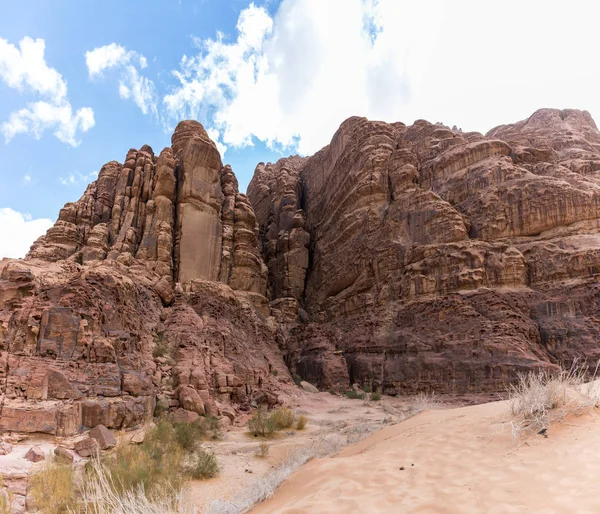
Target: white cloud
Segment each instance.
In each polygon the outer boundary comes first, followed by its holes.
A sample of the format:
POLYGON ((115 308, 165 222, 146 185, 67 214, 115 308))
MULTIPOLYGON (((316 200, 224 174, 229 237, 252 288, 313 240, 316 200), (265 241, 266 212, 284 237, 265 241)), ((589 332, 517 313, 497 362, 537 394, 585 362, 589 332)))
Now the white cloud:
POLYGON ((523 119, 539 107, 579 107, 600 115, 600 73, 590 63, 595 61, 597 7, 585 1, 573 0, 565 10, 559 3, 507 0, 500 9, 492 9, 484 2, 470 0, 413 2, 406 0, 283 0, 272 18, 264 8, 252 4, 240 13, 235 38, 218 33, 215 39, 192 39, 199 52, 181 59, 179 69, 172 73, 179 84, 162 98, 168 128, 183 118, 196 118, 219 135, 221 144, 238 147, 252 144, 253 136, 273 147, 289 147, 307 155, 326 145, 341 122, 351 115, 410 123, 419 117, 461 126, 466 130, 485 131, 497 124, 523 119))
POLYGON ((33 185, 34 183, 32 176, 28 173, 26 173, 23 177, 21 182, 22 186, 26 186, 33 185))
POLYGON ((47 231, 53 225, 53 221, 49 219, 33 219, 30 215, 21 213, 10 208, 0 208, 0 257, 20 258, 25 256, 33 242, 47 231))
POLYGON ((22 93, 39 95, 43 99, 11 113, 8 120, 2 123, 1 129, 7 143, 15 136, 22 133, 30 133, 39 140, 45 130, 53 130, 56 138, 75 147, 80 143, 77 137, 79 131, 85 132, 94 126, 94 114, 92 109, 88 107, 81 108, 74 112, 67 96, 67 83, 58 71, 48 66, 45 60, 45 40, 26 37, 19 42, 18 48, 0 37, 0 80, 22 93))
POLYGON ((77 135, 79 131, 86 132, 95 125, 93 109, 86 107, 82 108, 73 113, 71 105, 67 102, 57 105, 44 101, 40 101, 28 105, 28 106, 10 114, 9 120, 3 123, 2 128, 5 137, 8 142, 16 135, 22 133, 31 133, 36 139, 40 139, 45 130, 54 130, 54 135, 61 141, 74 146, 78 145, 77 135))
POLYGON ((119 95, 123 100, 131 98, 144 114, 152 113, 157 115, 157 95, 153 81, 140 75, 137 67, 142 70, 148 66, 146 57, 134 51, 127 51, 125 47, 114 43, 85 52, 88 74, 91 79, 102 76, 104 72, 111 69, 116 70, 120 78, 118 87, 119 95))
POLYGON ((115 43, 111 43, 111 44, 100 47, 85 53, 86 63, 90 78, 100 75, 106 70, 127 64, 133 55, 132 51, 128 53, 124 47, 115 43))
POLYGON ((58 182, 64 186, 73 186, 86 185, 93 181, 97 179, 98 175, 98 171, 93 171, 86 175, 82 174, 78 172, 73 173, 69 173, 66 177, 59 177, 58 182))

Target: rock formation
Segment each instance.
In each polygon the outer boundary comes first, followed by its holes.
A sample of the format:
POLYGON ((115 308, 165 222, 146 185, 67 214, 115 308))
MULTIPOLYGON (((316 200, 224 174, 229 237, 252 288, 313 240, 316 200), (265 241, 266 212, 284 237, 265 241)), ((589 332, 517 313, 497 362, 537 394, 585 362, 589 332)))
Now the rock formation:
POLYGON ((283 159, 275 164, 259 164, 248 190, 259 224, 273 308, 283 307, 285 328, 277 338, 291 372, 323 388, 346 388, 355 381, 390 394, 426 390, 457 393, 500 390, 520 372, 569 364, 578 357, 595 363, 600 356, 600 334, 597 275, 600 264, 600 133, 587 111, 543 109, 522 122, 493 129, 486 135, 466 133, 420 120, 409 126, 351 118, 343 123, 329 145, 312 157, 283 159))
POLYGON ((0 325, 2 400, 0 429, 70 435, 85 427, 123 428, 144 422, 155 410, 182 408, 218 416, 223 408, 248 406, 251 401, 277 401, 278 381, 291 381, 275 341, 275 321, 270 317, 266 292, 267 269, 260 256, 255 215, 246 197, 239 193, 237 182, 229 166, 223 166, 217 149, 198 122, 181 122, 173 134, 172 145, 156 157, 149 146, 129 151, 123 165, 113 160, 102 167, 97 180, 89 186, 80 200, 64 206, 55 225, 35 243, 25 260, 0 260, 0 325))
POLYGON ((329 145, 311 157, 293 157, 258 166, 246 196, 240 193, 236 179, 199 122, 179 123, 170 146, 156 156, 148 145, 128 152, 124 163, 109 161, 79 201, 64 206, 54 227, 34 244, 25 260, 0 260, 0 430, 72 435, 87 427, 123 428, 141 423, 155 412, 171 411, 173 419, 192 419, 211 414, 233 420, 237 411, 261 403, 274 404, 291 384, 291 373, 321 388, 348 389, 354 382, 391 394, 429 390, 457 393, 501 390, 522 371, 568 365, 577 357, 595 361, 600 357, 600 334, 597 275, 600 269, 600 132, 587 112, 545 109, 518 124, 496 127, 485 136, 419 120, 410 126, 350 118, 342 124, 329 145))

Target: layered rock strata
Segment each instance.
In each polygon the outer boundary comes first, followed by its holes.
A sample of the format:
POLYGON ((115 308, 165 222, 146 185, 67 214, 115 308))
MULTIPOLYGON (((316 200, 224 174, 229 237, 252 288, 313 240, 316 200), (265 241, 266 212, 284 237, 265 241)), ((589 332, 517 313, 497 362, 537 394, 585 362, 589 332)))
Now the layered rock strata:
POLYGON ((324 388, 345 388, 356 382, 391 394, 424 390, 458 393, 501 390, 520 372, 569 364, 577 358, 595 362, 600 356, 597 295, 600 242, 600 133, 587 111, 543 109, 522 122, 493 129, 487 135, 468 133, 420 120, 409 126, 351 118, 343 123, 329 145, 312 157, 283 159, 275 164, 259 165, 247 192, 259 220, 263 254, 268 268, 272 307, 285 306, 286 328, 278 338, 291 372, 324 388))
POLYGON ((211 414, 233 420, 238 411, 262 403, 274 405, 291 385, 291 373, 321 388, 343 390, 355 383, 391 394, 429 390, 460 393, 502 390, 522 371, 568 366, 577 358, 595 362, 600 356, 600 335, 597 276, 600 269, 600 134, 588 112, 544 109, 519 123, 495 128, 485 136, 419 120, 410 126, 351 118, 342 124, 329 145, 311 157, 293 157, 257 166, 247 195, 241 194, 233 171, 222 163, 215 145, 198 122, 181 122, 172 137, 172 145, 156 156, 149 146, 129 151, 124 163, 109 161, 79 201, 65 205, 56 223, 23 260, 0 260, 0 430, 72 435, 87 427, 124 428, 142 423, 155 413, 168 411, 175 420, 191 420, 211 414))

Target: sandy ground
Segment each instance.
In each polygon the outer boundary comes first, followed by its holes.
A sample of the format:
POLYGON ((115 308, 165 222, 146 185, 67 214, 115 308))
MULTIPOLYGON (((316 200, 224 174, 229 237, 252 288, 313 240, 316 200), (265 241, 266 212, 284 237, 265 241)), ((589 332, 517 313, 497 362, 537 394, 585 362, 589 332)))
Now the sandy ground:
POLYGON ((596 413, 570 419, 548 430, 548 437, 532 434, 517 442, 512 438, 508 405, 502 401, 469 407, 425 411, 399 424, 387 427, 330 458, 314 459, 303 466, 277 491, 274 497, 253 509, 252 514, 359 513, 516 513, 529 512, 539 514, 562 513, 600 513, 600 495, 597 484, 600 467, 600 416, 596 413))
POLYGON ((290 430, 279 432, 275 438, 265 440, 269 446, 269 454, 263 458, 257 456, 260 440, 248 434, 247 429, 243 424, 225 433, 223 440, 204 442, 202 448, 214 453, 217 457, 220 469, 218 476, 210 480, 192 482, 187 491, 187 500, 204 511, 212 500, 219 498, 230 498, 250 487, 256 479, 269 473, 284 460, 289 453, 298 449, 312 446, 327 438, 340 447, 355 442, 384 427, 401 421, 410 413, 415 403, 410 399, 402 399, 386 398, 382 401, 374 402, 351 399, 323 392, 315 394, 301 393, 286 405, 298 415, 303 414, 310 420, 304 431, 290 430))

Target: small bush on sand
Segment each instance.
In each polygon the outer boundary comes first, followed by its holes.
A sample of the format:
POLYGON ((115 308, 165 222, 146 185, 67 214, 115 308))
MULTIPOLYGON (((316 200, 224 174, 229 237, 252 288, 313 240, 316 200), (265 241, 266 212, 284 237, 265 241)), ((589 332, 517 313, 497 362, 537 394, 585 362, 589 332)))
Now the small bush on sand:
POLYGON ((218 471, 218 465, 217 460, 214 454, 201 450, 195 455, 193 467, 189 471, 191 477, 195 479, 204 479, 214 477, 218 471))
POLYGON ((255 436, 268 437, 272 436, 277 429, 277 427, 272 417, 259 408, 257 408, 248 422, 248 428, 251 434, 255 436))
POLYGON ((296 385, 299 386, 302 381, 302 376, 301 378, 298 374, 294 374, 293 377, 293 379, 296 385))
POLYGON ((194 450, 200 441, 206 437, 206 432, 202 423, 198 422, 194 423, 177 423, 173 424, 175 438, 178 444, 186 451, 190 451, 194 450))
POLYGON ((370 400, 373 401, 380 401, 381 399, 381 393, 379 392, 373 392, 370 396, 370 400))
POLYGON ((306 416, 302 415, 299 415, 296 421, 296 429, 299 430, 304 430, 307 424, 308 420, 306 416))
POLYGON ((365 393, 353 390, 348 390, 343 393, 343 395, 350 399, 361 399, 361 400, 365 398, 365 393))
POLYGON ((42 470, 32 477, 31 493, 38 509, 45 514, 60 514, 65 513, 74 508, 76 504, 76 490, 74 484, 74 477, 72 465, 54 461, 48 461, 42 470))
POLYGON ((588 367, 584 364, 574 363, 570 369, 557 372, 553 372, 546 370, 521 375, 516 384, 509 386, 509 401, 511 413, 514 419, 512 421, 513 436, 518 438, 522 431, 540 431, 547 428, 553 423, 562 422, 568 415, 580 415, 600 405, 600 388, 592 383, 585 383, 588 378, 588 367))
POLYGON ((270 417, 277 430, 281 430, 291 428, 293 424, 294 420, 294 414, 290 409, 286 408, 280 408, 273 411, 270 415, 270 417))
POLYGON ((264 458, 268 455, 269 451, 269 446, 266 441, 261 441, 257 449, 256 454, 259 457, 264 458))

